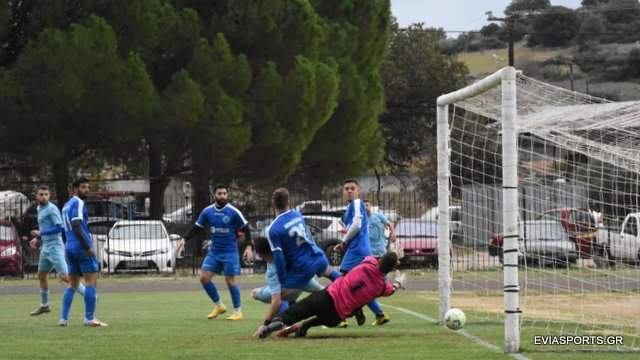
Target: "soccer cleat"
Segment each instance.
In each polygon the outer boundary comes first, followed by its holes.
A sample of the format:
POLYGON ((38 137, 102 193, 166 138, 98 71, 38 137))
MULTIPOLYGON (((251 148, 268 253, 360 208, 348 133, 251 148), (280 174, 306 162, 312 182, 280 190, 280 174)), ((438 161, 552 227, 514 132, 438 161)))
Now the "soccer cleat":
POLYGON ((230 320, 235 321, 244 319, 242 313, 238 311, 234 311, 232 315, 226 318, 226 320, 230 320))
POLYGON ((361 326, 365 324, 366 320, 366 318, 362 310, 362 308, 358 308, 354 313, 357 323, 358 326, 361 326))
POLYGON ((297 324, 294 324, 283 329, 276 335, 279 337, 287 337, 293 333, 297 333, 300 329, 302 327, 297 324))
POLYGON ((51 312, 50 307, 49 305, 42 305, 37 308, 30 313, 31 316, 36 316, 44 313, 48 313, 51 312))
POLYGON ((84 319, 84 325, 90 327, 106 327, 109 325, 105 323, 104 323, 99 320, 94 318, 95 319, 91 320, 84 319))
POLYGON ((390 320, 390 318, 386 315, 384 313, 376 316, 376 320, 371 324, 374 326, 380 326, 385 324, 389 322, 390 320))
POLYGON ((339 323, 336 327, 339 328, 347 328, 348 326, 347 322, 345 321, 347 320, 343 320, 343 321, 339 323))
POLYGON ((259 334, 258 335, 260 339, 263 339, 269 336, 272 332, 280 330, 286 325, 281 321, 275 320, 277 321, 272 321, 270 324, 263 328, 259 334))
POLYGON ((68 320, 62 319, 59 320, 57 325, 63 327, 67 327, 68 325, 68 320))
POLYGON ((226 312, 226 307, 223 305, 216 305, 211 312, 211 313, 208 314, 208 319, 212 319, 216 318, 220 315, 226 312))

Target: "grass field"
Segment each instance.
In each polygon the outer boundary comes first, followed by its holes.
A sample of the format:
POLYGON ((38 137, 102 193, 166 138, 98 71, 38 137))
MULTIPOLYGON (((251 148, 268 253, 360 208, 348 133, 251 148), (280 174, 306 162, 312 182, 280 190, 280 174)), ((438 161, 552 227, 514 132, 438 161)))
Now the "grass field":
MULTIPOLYGON (((460 53, 457 58, 465 63, 468 67, 471 74, 488 74, 496 71, 508 64, 508 57, 507 48, 502 49, 492 49, 480 51, 460 53)), ((515 59, 516 67, 518 67, 519 62, 523 61, 532 62, 541 62, 550 58, 563 54, 568 53, 568 49, 561 48, 557 49, 542 49, 525 47, 522 43, 517 43, 515 49, 516 54, 515 59)))
MULTIPOLYGON (((75 298, 68 329, 55 326, 59 315, 61 285, 52 285, 52 313, 33 318, 27 315, 38 302, 36 280, 2 281, 0 286, 33 286, 34 292, 28 295, 0 295, 0 359, 189 359, 210 358, 233 359, 259 359, 279 354, 285 358, 298 359, 500 359, 511 358, 495 348, 491 349, 458 333, 446 329, 427 319, 437 316, 437 303, 423 292, 403 291, 382 301, 393 321, 382 327, 364 326, 358 329, 352 321, 348 329, 328 329, 318 328, 311 330, 308 339, 280 339, 273 337, 262 341, 250 337, 263 318, 267 306, 249 299, 247 283, 243 295, 245 320, 238 322, 205 319, 211 305, 203 292, 197 290, 197 280, 193 278, 134 278, 102 279, 99 285, 112 289, 125 285, 129 288, 153 283, 155 290, 142 292, 99 291, 98 317, 111 325, 106 328, 85 328, 81 325, 84 305, 80 296, 75 298), (162 291, 163 287, 171 288, 176 282, 194 284, 194 291, 162 291)), ((523 355, 531 359, 636 359, 638 354, 571 352, 548 352, 555 349, 534 347, 532 343, 533 334, 524 329, 522 336, 523 355)), ((464 330, 470 335, 501 348, 503 329, 501 322, 468 323, 464 330)), ((230 302, 226 289, 220 293, 228 306, 230 302)), ((247 277, 244 281, 256 282, 260 277, 247 277)))

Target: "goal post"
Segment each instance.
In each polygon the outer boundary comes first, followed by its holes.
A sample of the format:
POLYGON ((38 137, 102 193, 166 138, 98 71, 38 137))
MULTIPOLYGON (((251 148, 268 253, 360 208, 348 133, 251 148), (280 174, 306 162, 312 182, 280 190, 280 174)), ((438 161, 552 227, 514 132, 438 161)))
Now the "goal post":
POLYGON ((450 252, 451 247, 449 231, 450 182, 449 119, 449 105, 484 92, 497 86, 501 86, 502 127, 503 185, 504 256, 504 305, 505 351, 509 353, 518 352, 520 347, 519 317, 518 244, 518 204, 517 141, 516 118, 517 114, 516 99, 516 70, 512 67, 505 67, 480 81, 457 91, 441 96, 437 99, 437 129, 438 143, 437 148, 438 170, 438 206, 439 210, 438 225, 438 255, 439 259, 438 278, 440 305, 440 321, 444 322, 444 315, 450 307, 451 285, 450 252))

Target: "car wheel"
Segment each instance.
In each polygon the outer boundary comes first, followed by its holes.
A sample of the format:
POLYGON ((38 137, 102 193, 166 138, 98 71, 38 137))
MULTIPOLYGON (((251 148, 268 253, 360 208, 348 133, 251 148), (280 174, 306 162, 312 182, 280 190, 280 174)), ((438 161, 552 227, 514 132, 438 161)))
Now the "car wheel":
POLYGON ((342 260, 342 253, 339 252, 335 250, 335 245, 330 245, 326 247, 325 253, 330 264, 330 265, 334 266, 338 266, 341 264, 342 260))
POLYGON ((597 268, 607 268, 615 265, 615 262, 611 258, 608 247, 606 246, 597 246, 594 251, 593 261, 597 268))

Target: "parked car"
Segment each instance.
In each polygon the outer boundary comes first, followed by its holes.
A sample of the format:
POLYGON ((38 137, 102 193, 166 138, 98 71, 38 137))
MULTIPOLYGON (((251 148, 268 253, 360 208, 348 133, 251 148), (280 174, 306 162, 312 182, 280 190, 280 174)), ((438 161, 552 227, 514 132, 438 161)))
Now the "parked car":
POLYGON ((0 221, 0 274, 9 274, 15 276, 23 276, 22 248, 20 238, 14 225, 8 221, 0 221))
POLYGON ((634 264, 640 264, 640 213, 630 213, 625 218, 619 231, 605 228, 598 228, 597 245, 595 251, 594 261, 598 267, 604 267, 613 265, 618 261, 634 264))
MULTIPOLYGON (((567 266, 571 263, 575 263, 578 257, 578 253, 574 242, 570 240, 569 235, 560 221, 550 220, 533 220, 519 222, 518 256, 519 261, 529 265, 538 265, 543 266, 547 265, 562 266, 567 266)), ((495 234, 490 241, 489 254, 493 256, 498 256, 502 264, 503 261, 503 241, 504 239, 502 234, 495 234)))
POLYGON ((101 254, 103 272, 114 271, 112 272, 151 270, 161 272, 174 272, 176 258, 175 253, 176 245, 181 237, 175 234, 169 235, 161 221, 153 220, 123 220, 115 223, 109 232, 107 236, 96 235, 96 240, 101 243, 98 250, 101 254))
POLYGON ((340 215, 333 213, 320 213, 317 215, 303 215, 305 222, 309 228, 310 232, 319 248, 323 250, 329 262, 332 266, 338 266, 342 261, 343 254, 335 250, 335 246, 342 241, 343 238, 347 231, 340 215))
POLYGON ((396 241, 395 245, 399 253, 403 255, 400 260, 402 265, 430 265, 434 267, 438 267, 437 230, 437 222, 427 220, 420 218, 408 218, 402 219, 396 224, 396 241))
MULTIPOLYGON (((452 237, 452 241, 457 242, 462 241, 463 235, 462 219, 461 210, 461 206, 449 206, 449 220, 450 232, 452 237)), ((422 215, 420 219, 425 221, 429 221, 437 223, 438 219, 438 206, 430 208, 426 213, 422 215)))
POLYGON ((559 221, 567 232, 570 240, 575 244, 579 258, 591 258, 594 251, 594 246, 597 236, 597 222, 593 212, 589 209, 575 208, 560 208, 558 209, 551 209, 544 212, 538 219, 543 220, 559 221))
POLYGON ((191 204, 189 204, 171 212, 163 215, 163 219, 166 223, 177 224, 188 223, 192 222, 192 208, 191 204))

